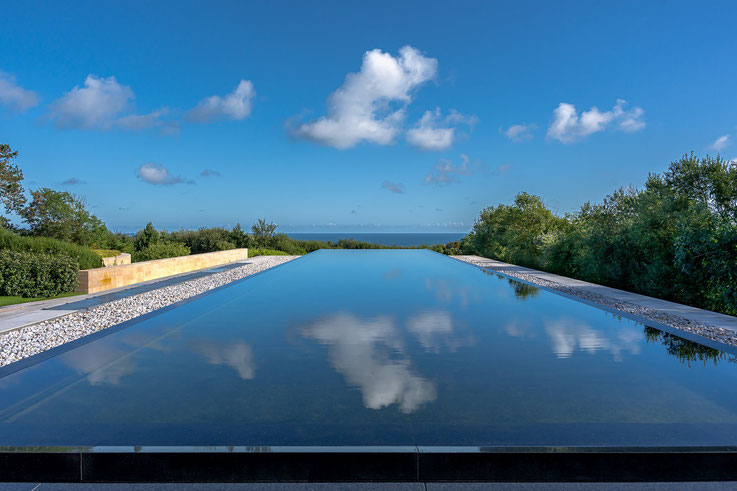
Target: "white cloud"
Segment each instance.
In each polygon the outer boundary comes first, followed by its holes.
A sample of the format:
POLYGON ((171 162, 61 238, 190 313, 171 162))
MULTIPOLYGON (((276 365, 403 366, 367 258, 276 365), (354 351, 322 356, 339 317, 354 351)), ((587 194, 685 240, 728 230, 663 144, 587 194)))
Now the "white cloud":
POLYGON ((253 100, 256 94, 252 82, 244 79, 239 82, 235 90, 223 97, 215 95, 206 98, 200 101, 197 106, 186 113, 185 118, 190 121, 197 122, 209 122, 223 120, 241 120, 250 116, 252 110, 253 100))
POLYGON ((399 183, 396 183, 386 180, 382 182, 381 187, 394 193, 401 194, 403 194, 405 189, 403 184, 399 183))
POLYGON ((115 124, 120 114, 130 108, 130 103, 135 97, 130 87, 119 84, 113 76, 106 78, 99 78, 94 75, 88 75, 82 87, 76 86, 62 97, 51 104, 49 117, 55 120, 58 128, 109 129, 115 124))
POLYGON ((160 126, 164 124, 159 118, 169 112, 167 107, 165 107, 144 115, 133 114, 119 118, 117 121, 117 125, 122 128, 127 130, 138 131, 160 126))
POLYGON ((538 127, 536 124, 514 124, 509 127, 505 130, 500 128, 501 133, 509 139, 515 142, 520 142, 532 139, 533 137, 532 130, 538 127))
POLYGON ((576 110, 574 105, 562 102, 554 111, 553 120, 547 132, 547 136, 567 144, 579 141, 594 133, 603 131, 612 125, 621 131, 630 132, 639 131, 645 127, 645 122, 641 120, 644 112, 639 106, 628 110, 624 108, 627 103, 624 99, 618 99, 611 111, 602 112, 595 106, 579 115, 576 110))
POLYGON ((137 170, 137 176, 145 182, 156 185, 171 185, 181 183, 191 183, 193 182, 173 175, 162 165, 150 162, 141 165, 137 170))
POLYGON ((476 117, 463 115, 452 109, 449 115, 443 118, 440 108, 436 108, 435 111, 426 111, 419 121, 414 127, 407 131, 407 141, 412 145, 424 150, 438 151, 450 148, 454 142, 456 135, 456 129, 453 125, 464 124, 472 126, 478 121, 476 117))
POLYGON ((311 122, 302 124, 294 130, 294 135, 322 144, 342 149, 350 148, 363 141, 384 145, 393 143, 400 130, 399 126, 404 117, 404 108, 411 102, 413 91, 419 86, 435 77, 437 70, 437 60, 423 56, 418 50, 410 46, 405 46, 400 50, 398 58, 377 49, 365 53, 360 71, 348 74, 342 86, 330 95, 327 104, 327 115, 311 122))
POLYGON ((459 176, 464 175, 469 176, 482 169, 482 163, 477 160, 472 162, 467 154, 460 154, 461 163, 455 166, 452 161, 448 159, 440 159, 435 166, 434 169, 427 174, 424 179, 425 184, 435 184, 441 186, 461 181, 459 176))
POLYGON ((727 147, 730 143, 730 137, 727 133, 727 135, 723 135, 716 139, 708 148, 712 149, 716 151, 720 151, 727 147))
POLYGON ((0 104, 9 108, 14 111, 23 112, 39 104, 40 98, 35 92, 28 90, 22 88, 15 83, 15 77, 0 71, 0 104))

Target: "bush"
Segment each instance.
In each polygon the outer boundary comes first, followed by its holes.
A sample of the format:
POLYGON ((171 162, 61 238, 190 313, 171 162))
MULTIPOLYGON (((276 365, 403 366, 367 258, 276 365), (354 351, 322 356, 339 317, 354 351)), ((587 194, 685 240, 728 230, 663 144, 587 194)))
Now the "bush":
POLYGON ((173 257, 186 256, 190 254, 190 250, 186 245, 179 243, 161 243, 150 245, 144 249, 139 251, 135 251, 132 255, 132 261, 136 262, 160 259, 173 257))
POLYGON ((461 249, 465 252, 552 272, 596 283, 737 316, 737 165, 719 158, 696 158, 692 153, 671 164, 666 173, 649 175, 643 189, 619 189, 597 204, 585 203, 577 213, 558 218, 545 208, 540 198, 520 193, 512 206, 501 205, 484 209, 471 232, 462 242, 461 249))
POLYGON ((43 237, 38 237, 22 236, 5 229, 0 229, 0 250, 9 250, 19 252, 24 252, 43 253, 55 255, 63 255, 73 259, 77 262, 80 269, 88 269, 102 267, 102 260, 100 256, 91 250, 85 247, 55 239, 43 237))
POLYGON ((192 254, 222 251, 236 248, 235 241, 246 240, 241 236, 235 236, 229 231, 223 228, 215 227, 213 228, 204 228, 197 230, 182 230, 173 232, 162 239, 183 244, 190 248, 192 254))
POLYGON ((286 252, 278 250, 258 248, 253 249, 248 249, 248 257, 260 256, 273 255, 291 255, 286 252))
POLYGON ((64 293, 73 292, 77 285, 78 262, 68 256, 28 252, 18 252, 6 249, 0 251, 0 294, 10 296, 19 296, 28 298, 39 297, 50 297, 64 293))

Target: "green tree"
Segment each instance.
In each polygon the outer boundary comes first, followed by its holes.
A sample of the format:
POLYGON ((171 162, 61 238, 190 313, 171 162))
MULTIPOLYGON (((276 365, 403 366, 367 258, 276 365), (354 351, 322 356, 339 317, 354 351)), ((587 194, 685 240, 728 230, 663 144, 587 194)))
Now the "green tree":
POLYGON ((541 267, 546 247, 552 242, 564 225, 565 220, 555 216, 544 204, 541 197, 522 192, 517 195, 512 206, 501 204, 495 207, 489 207, 482 211, 465 243, 464 247, 484 256, 535 268, 541 267))
MULTIPOLYGON (((22 184, 23 176, 22 170, 12 162, 18 157, 18 152, 11 149, 9 145, 5 144, 0 144, 0 201, 4 205, 6 213, 21 213, 26 201, 22 184)), ((6 227, 10 224, 8 220, 5 216, 0 216, 1 225, 6 227)))
POLYGON ((107 230, 103 222, 86 210, 86 203, 82 197, 65 192, 57 191, 47 188, 31 191, 32 202, 22 210, 22 216, 28 224, 32 235, 50 237, 83 245, 89 245, 99 236, 104 234, 107 230))
POLYGON ((273 223, 268 223, 263 219, 258 219, 256 223, 252 227, 253 236, 257 247, 268 247, 275 236, 275 232, 277 225, 273 223))
POLYGON ((138 231, 134 240, 134 247, 136 251, 141 251, 145 249, 152 245, 158 244, 160 239, 160 233, 156 230, 152 224, 152 222, 148 222, 146 226, 142 229, 138 231))
POLYGON ((238 222, 235 227, 230 231, 230 241, 238 248, 245 248, 250 247, 251 243, 251 236, 244 231, 238 222))

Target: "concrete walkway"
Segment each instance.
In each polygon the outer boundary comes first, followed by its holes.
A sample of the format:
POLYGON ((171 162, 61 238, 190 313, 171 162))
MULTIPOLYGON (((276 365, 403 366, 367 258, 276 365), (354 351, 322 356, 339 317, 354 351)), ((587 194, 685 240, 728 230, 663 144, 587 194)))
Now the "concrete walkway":
POLYGON ((730 316, 643 295, 591 283, 554 274, 523 267, 477 256, 458 256, 451 256, 451 257, 488 269, 507 272, 512 275, 525 275, 535 279, 558 284, 563 287, 579 290, 583 292, 610 298, 620 302, 629 303, 667 315, 680 317, 688 321, 737 332, 737 317, 730 316))
POLYGON ((246 264, 259 262, 269 256, 257 256, 246 260, 235 262, 213 268, 189 272, 118 288, 90 294, 86 294, 69 297, 52 299, 0 307, 0 333, 60 317, 76 312, 89 309, 95 306, 115 300, 157 289, 235 268, 246 264))

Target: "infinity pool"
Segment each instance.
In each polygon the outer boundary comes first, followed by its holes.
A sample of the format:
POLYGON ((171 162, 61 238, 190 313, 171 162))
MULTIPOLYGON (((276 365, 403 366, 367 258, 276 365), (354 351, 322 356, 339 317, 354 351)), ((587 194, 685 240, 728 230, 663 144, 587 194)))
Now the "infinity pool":
POLYGON ((704 346, 589 305, 432 252, 417 250, 330 251, 316 252, 115 329, 31 365, 14 364, 0 370, 0 446, 206 446, 210 445, 281 446, 724 446, 737 444, 737 357, 734 350, 704 346))

